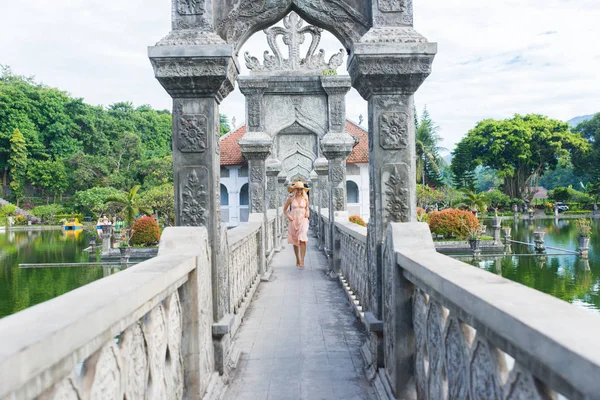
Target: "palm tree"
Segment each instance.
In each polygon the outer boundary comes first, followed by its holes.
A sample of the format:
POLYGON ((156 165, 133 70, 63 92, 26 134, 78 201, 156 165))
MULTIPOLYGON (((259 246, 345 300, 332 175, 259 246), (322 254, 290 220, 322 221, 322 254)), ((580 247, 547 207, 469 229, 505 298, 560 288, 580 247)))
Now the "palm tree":
POLYGON ((140 185, 134 185, 128 193, 123 193, 116 196, 109 196, 106 200, 106 202, 115 203, 123 207, 122 211, 125 216, 125 221, 128 228, 131 228, 136 218, 140 211, 148 215, 153 215, 153 210, 141 204, 141 199, 138 192, 141 187, 140 185))
POLYGON ((444 164, 444 160, 439 156, 439 152, 446 149, 437 145, 441 142, 441 138, 438 134, 439 127, 433 122, 428 112, 426 107, 419 121, 415 110, 416 140, 416 152, 417 182, 424 184, 429 183, 440 184, 439 176, 441 172, 440 169, 444 164), (428 177, 431 182, 425 182, 428 177))
POLYGON ((484 193, 478 193, 471 191, 466 188, 460 189, 463 194, 463 203, 460 205, 465 205, 473 211, 478 212, 484 212, 487 208, 487 203, 486 198, 484 193))

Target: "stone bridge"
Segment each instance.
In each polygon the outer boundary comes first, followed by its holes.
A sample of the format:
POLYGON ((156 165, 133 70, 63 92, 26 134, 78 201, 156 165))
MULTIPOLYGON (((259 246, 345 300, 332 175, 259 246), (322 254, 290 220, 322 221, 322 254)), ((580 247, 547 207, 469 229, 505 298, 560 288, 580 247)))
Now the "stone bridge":
POLYGON ((594 333, 600 332, 600 318, 575 306, 436 253, 427 225, 416 222, 414 94, 429 74, 438 47, 412 29, 412 0, 172 0, 173 31, 148 51, 158 80, 173 99, 173 147, 176 225, 163 232, 157 257, 39 305, 0 320, 0 399, 355 399, 555 399, 600 399, 600 347, 594 333), (220 177, 219 103, 232 91, 239 74, 238 51, 249 36, 293 12, 318 28, 329 29, 347 50, 349 77, 323 76, 322 71, 338 64, 335 54, 327 64, 312 49, 300 60, 297 46, 287 60, 266 53, 262 64, 248 56, 246 61, 259 70, 278 68, 283 75, 300 66, 312 69, 284 106, 296 113, 295 121, 318 136, 320 142, 293 156, 273 145, 273 135, 292 126, 293 119, 271 131, 264 109, 275 92, 289 90, 280 77, 266 83, 260 79, 240 79, 246 99, 248 134, 239 142, 249 165, 250 221, 228 231, 220 225, 219 181, 220 177), (354 142, 345 129, 345 94, 352 85, 369 104, 370 216, 368 229, 349 223, 346 209, 345 164, 354 142), (311 200, 311 242, 306 270, 296 268, 285 241, 286 221, 280 208, 286 195, 280 180, 281 161, 301 160, 301 169, 286 165, 292 173, 307 173, 314 155, 311 200), (318 92, 323 118, 315 124, 303 104, 305 95, 318 92), (270 159, 275 153, 284 160, 270 159))

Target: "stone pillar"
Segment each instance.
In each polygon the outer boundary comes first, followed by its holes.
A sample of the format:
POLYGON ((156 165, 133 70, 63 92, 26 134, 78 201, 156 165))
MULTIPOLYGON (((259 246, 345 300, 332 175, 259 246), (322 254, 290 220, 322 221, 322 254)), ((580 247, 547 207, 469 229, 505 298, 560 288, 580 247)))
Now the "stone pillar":
POLYGON ((278 240, 281 222, 278 211, 280 206, 279 202, 278 181, 278 175, 283 167, 281 163, 278 159, 269 158, 266 162, 267 190, 267 209, 276 211, 275 228, 274 233, 273 231, 272 246, 273 250, 279 250, 279 245, 278 240))
POLYGON ((318 238, 318 217, 317 213, 319 201, 320 194, 318 190, 318 176, 315 170, 312 170, 310 174, 310 184, 311 188, 310 195, 310 226, 313 238, 318 238))
MULTIPOLYGON (((173 156, 175 199, 175 222, 177 226, 206 226, 211 233, 210 237, 213 290, 213 316, 216 322, 229 312, 228 280, 227 260, 221 260, 220 179, 220 155, 219 104, 225 96, 233 90, 239 68, 233 56, 233 48, 221 40, 214 34, 205 31, 204 39, 213 38, 205 45, 199 45, 197 40, 193 46, 179 44, 186 41, 178 36, 185 33, 174 31, 155 46, 149 48, 149 54, 156 77, 173 99, 173 156)), ((174 20, 174 26, 193 17, 186 15, 174 20)))
POLYGON ((282 211, 278 214, 278 218, 282 221, 281 225, 280 238, 280 244, 279 249, 283 250, 287 241, 287 236, 288 222, 287 218, 281 218, 281 214, 283 213, 283 207, 289 195, 286 184, 287 180, 287 176, 286 172, 282 170, 278 175, 277 179, 278 183, 279 203, 279 209, 282 211))
POLYGON ((331 271, 339 272, 341 257, 339 239, 335 233, 335 219, 346 222, 348 217, 346 190, 346 159, 351 152, 355 143, 353 138, 346 131, 346 116, 345 97, 351 86, 351 78, 344 76, 327 76, 321 78, 321 84, 328 96, 328 132, 321 140, 321 152, 328 161, 329 171, 329 208, 331 255, 329 259, 329 267, 331 271))
POLYGON ((377 367, 385 367, 392 378, 390 383, 398 398, 414 399, 414 342, 391 344, 399 337, 415 337, 409 332, 396 332, 397 311, 409 307, 412 295, 400 294, 394 299, 392 284, 409 290, 413 286, 390 266, 386 271, 382 260, 384 233, 391 222, 416 222, 416 161, 414 113, 414 94, 431 72, 432 63, 437 50, 437 44, 429 42, 412 28, 412 8, 403 2, 377 2, 373 1, 373 27, 356 44, 348 62, 348 67, 353 85, 368 103, 369 115, 369 147, 370 217, 368 226, 367 251, 370 291, 371 295, 367 307, 376 318, 384 322, 384 337, 371 335, 371 341, 378 341, 370 348, 377 367), (384 348, 403 348, 403 357, 384 353, 384 348))
POLYGON ((328 161, 324 158, 318 158, 314 163, 314 169, 318 176, 318 181, 317 190, 319 193, 319 197, 317 207, 317 211, 319 215, 318 222, 318 249, 324 250, 325 244, 325 235, 330 233, 326 232, 321 216, 323 212, 329 208, 329 168, 328 161))
MULTIPOLYGON (((172 0, 172 31, 155 46, 149 48, 148 52, 157 79, 173 99, 173 157, 175 200, 175 225, 180 226, 205 226, 209 232, 210 258, 212 286, 212 317, 216 324, 230 313, 228 260, 224 256, 226 249, 226 231, 221 229, 220 212, 220 153, 219 104, 234 88, 239 69, 233 45, 227 43, 215 33, 213 25, 214 17, 213 2, 172 0)), ((197 374, 201 369, 201 355, 195 343, 200 339, 192 330, 183 349, 184 367, 186 372, 184 398, 201 398, 205 389, 200 383, 197 374)), ((214 359, 217 369, 222 370, 229 351, 228 338, 214 337, 215 354, 221 354, 214 359)))

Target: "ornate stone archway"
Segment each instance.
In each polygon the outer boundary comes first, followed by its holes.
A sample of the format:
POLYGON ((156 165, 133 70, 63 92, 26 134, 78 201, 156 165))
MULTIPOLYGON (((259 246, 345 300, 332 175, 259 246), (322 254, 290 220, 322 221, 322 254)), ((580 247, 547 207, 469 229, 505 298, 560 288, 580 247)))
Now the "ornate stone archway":
MULTIPOLYGON (((219 212, 219 134, 218 105, 233 90, 239 71, 238 51, 250 35, 275 23, 291 11, 295 11, 308 22, 332 32, 343 44, 349 56, 348 65, 352 85, 369 104, 370 218, 368 229, 368 255, 370 296, 368 307, 374 321, 384 319, 383 337, 372 335, 375 343, 371 346, 375 370, 384 366, 396 393, 412 393, 413 383, 410 378, 413 343, 410 337, 395 340, 396 318, 389 308, 410 310, 410 296, 401 296, 402 301, 394 303, 393 282, 401 280, 391 268, 386 270, 382 254, 385 229, 390 222, 407 222, 416 220, 416 204, 414 116, 414 93, 430 73, 437 46, 412 29, 412 0, 172 0, 173 31, 148 51, 156 77, 173 99, 173 153, 175 180, 177 225, 204 225, 211 231, 214 318, 220 319, 228 308, 226 292, 228 287, 226 266, 221 262, 221 230, 219 212), (407 356, 396 359, 395 345, 399 345, 407 356)), ((265 210, 267 172, 265 161, 271 152, 272 140, 257 112, 263 106, 264 82, 245 86, 248 105, 247 123, 249 130, 245 151, 255 172, 251 177, 251 192, 257 193, 256 202, 264 201, 257 210, 265 210)), ((321 153, 329 160, 330 210, 336 206, 335 196, 343 195, 342 210, 345 205, 345 182, 336 182, 349 145, 343 127, 330 123, 335 117, 323 124, 326 133, 321 140, 321 153)), ((336 114, 343 105, 336 98, 335 87, 340 84, 333 79, 330 87, 324 78, 321 87, 328 92, 326 108, 329 115, 336 114)), ((324 173, 322 158, 316 169, 321 179, 324 173)))

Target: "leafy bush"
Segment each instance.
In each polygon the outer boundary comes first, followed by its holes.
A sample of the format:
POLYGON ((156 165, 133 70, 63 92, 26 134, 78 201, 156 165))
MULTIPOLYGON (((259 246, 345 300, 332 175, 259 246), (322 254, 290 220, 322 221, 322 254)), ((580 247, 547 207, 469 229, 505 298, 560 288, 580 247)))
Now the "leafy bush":
POLYGON ((591 236, 592 228, 592 224, 591 220, 583 218, 581 218, 576 221, 576 226, 578 235, 582 237, 589 237, 591 236))
POLYGON ((558 187, 548 193, 549 198, 555 201, 565 202, 572 202, 576 203, 587 204, 593 202, 592 197, 586 193, 576 190, 571 187, 558 187))
POLYGON ((446 238, 451 238, 455 237, 462 238, 466 238, 470 232, 471 232, 479 228, 479 221, 471 212, 455 209, 445 209, 447 210, 433 212, 430 214, 429 223, 432 233, 440 235, 446 238))
POLYGON ((353 223, 357 224, 361 226, 366 227, 366 223, 365 222, 361 217, 357 215, 354 215, 349 217, 349 221, 353 223))
POLYGON ((27 219, 25 216, 21 215, 17 215, 14 219, 14 225, 21 226, 27 225, 27 219))
POLYGON ((424 222, 428 223, 429 221, 429 216, 426 211, 426 210, 420 207, 417 207, 417 221, 422 222, 424 222))
POLYGON ((75 214, 55 214, 54 217, 55 221, 59 221, 63 219, 67 220, 71 218, 77 218, 81 223, 84 219, 84 218, 83 214, 77 213, 73 213, 75 214))
POLYGON ((55 204, 40 206, 36 207, 31 210, 31 214, 40 218, 41 218, 44 223, 55 223, 55 216, 59 214, 64 213, 64 209, 61 205, 55 204))
POLYGON ((139 245, 150 246, 155 244, 159 242, 160 238, 160 230, 158 225, 156 221, 151 217, 142 217, 136 220, 133 225, 131 241, 132 246, 139 245))
POLYGON ((7 204, 0 209, 0 215, 5 216, 13 216, 15 213, 17 208, 15 205, 11 204, 7 204))

